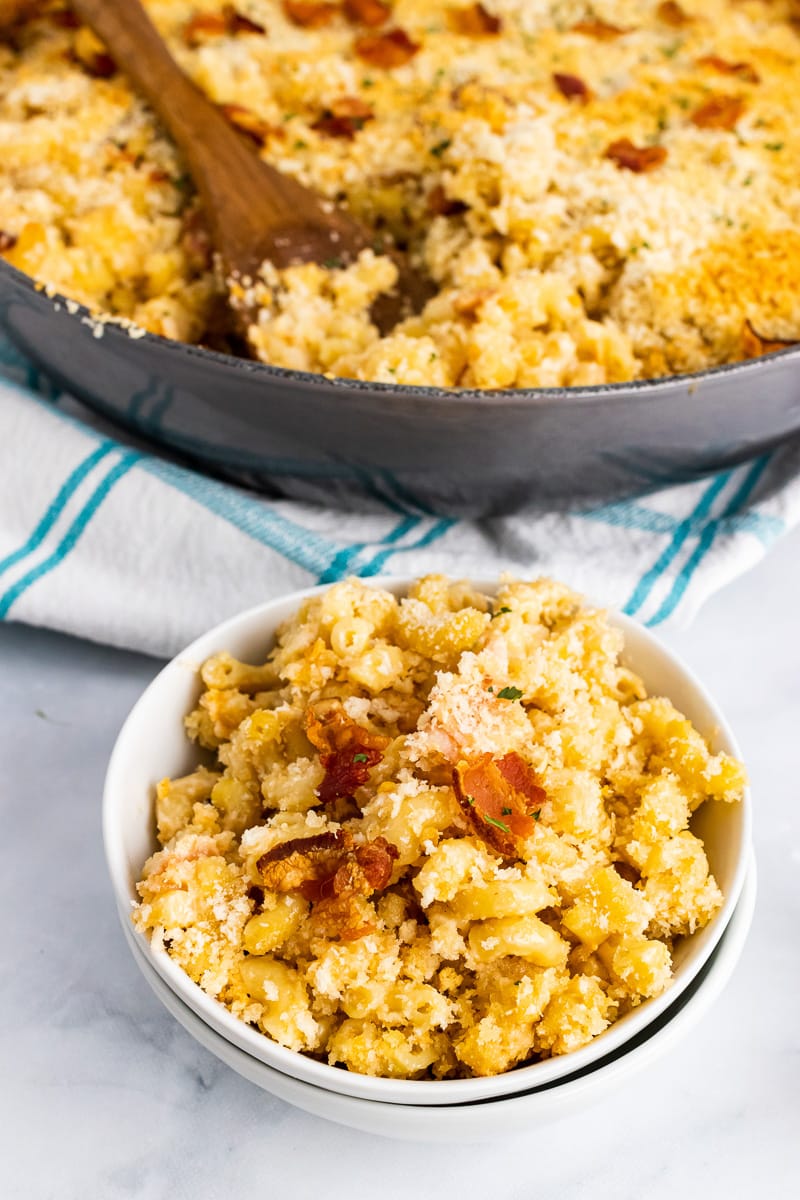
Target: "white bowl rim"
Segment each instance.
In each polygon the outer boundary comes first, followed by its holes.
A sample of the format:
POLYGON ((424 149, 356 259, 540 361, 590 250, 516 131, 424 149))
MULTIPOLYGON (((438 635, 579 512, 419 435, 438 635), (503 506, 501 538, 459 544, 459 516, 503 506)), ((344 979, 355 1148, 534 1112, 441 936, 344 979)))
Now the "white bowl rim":
POLYGON ((319 1117, 363 1129, 374 1124, 378 1109, 385 1113, 383 1136, 425 1137, 426 1133, 456 1133, 465 1140, 483 1136, 495 1140, 499 1133, 493 1123, 514 1114, 527 1119, 533 1132, 536 1120, 565 1115, 571 1100, 579 1104, 597 1099, 607 1088, 622 1084, 659 1059, 686 1036, 706 1014, 727 985, 741 957, 751 927, 757 895, 757 871, 755 857, 750 850, 745 884, 731 920, 715 950, 706 974, 674 1012, 668 1014, 633 1047, 578 1074, 548 1086, 470 1104, 437 1106, 437 1118, 431 1123, 430 1107, 410 1104, 391 1105, 330 1092, 281 1073, 247 1054, 214 1031, 164 983, 131 934, 127 933, 135 962, 154 994, 186 1031, 220 1060, 264 1090, 319 1117), (406 1121, 417 1127, 410 1131, 403 1126, 406 1121))
MULTIPOLYGON (((222 1003, 209 996, 165 953, 155 951, 143 933, 134 932, 139 945, 162 979, 195 1013, 225 1039, 280 1073, 341 1094, 389 1103, 439 1105, 470 1102, 529 1089, 575 1071, 609 1053, 658 1017, 700 971, 728 924, 744 884, 751 842, 752 800, 748 786, 742 798, 742 831, 734 879, 712 921, 695 935, 704 934, 703 951, 684 964, 665 991, 622 1016, 593 1041, 578 1050, 494 1076, 440 1081, 399 1080, 355 1074, 283 1047, 234 1016, 222 1003)), ((327 592, 332 584, 321 584, 291 592, 233 615, 192 641, 161 669, 133 706, 118 735, 108 764, 103 793, 103 836, 106 858, 121 920, 129 922, 134 896, 129 887, 125 848, 115 810, 114 799, 126 737, 140 711, 152 701, 165 677, 187 660, 198 665, 211 654, 226 648, 241 626, 264 619, 268 639, 274 635, 276 610, 295 609, 304 599, 327 592)), ((741 759, 741 753, 733 732, 712 697, 684 661, 638 621, 613 610, 607 610, 611 623, 622 629, 625 637, 644 644, 675 667, 714 719, 718 747, 741 759)), ((389 575, 364 578, 361 583, 402 594, 416 577, 389 575)), ((490 595, 498 588, 499 579, 471 579, 474 586, 490 595)))

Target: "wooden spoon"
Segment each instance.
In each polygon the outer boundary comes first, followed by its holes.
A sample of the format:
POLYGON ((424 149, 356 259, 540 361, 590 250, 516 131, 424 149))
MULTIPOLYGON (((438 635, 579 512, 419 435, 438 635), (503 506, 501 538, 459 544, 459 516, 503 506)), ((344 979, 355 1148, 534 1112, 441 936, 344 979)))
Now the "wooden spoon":
MULTIPOLYGON (((267 164, 177 65, 138 0, 71 0, 71 9, 99 36, 113 59, 156 113, 182 152, 209 219, 213 241, 221 259, 227 281, 254 281, 263 262, 269 261, 279 268, 306 262, 349 264, 368 245, 390 255, 398 268, 398 281, 393 291, 377 297, 370 316, 383 334, 390 331, 399 321, 421 309, 434 290, 429 278, 412 271, 404 255, 376 244, 376 237, 339 208, 267 164)), ((235 305, 234 312, 244 335, 257 316, 254 310, 235 305)))

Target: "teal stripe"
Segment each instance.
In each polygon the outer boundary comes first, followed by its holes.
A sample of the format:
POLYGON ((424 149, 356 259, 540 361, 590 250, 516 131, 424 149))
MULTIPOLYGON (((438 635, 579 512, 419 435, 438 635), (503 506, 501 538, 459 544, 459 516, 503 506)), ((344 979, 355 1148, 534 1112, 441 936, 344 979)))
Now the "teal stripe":
POLYGON ((696 528, 698 523, 707 515, 717 497, 724 488, 732 476, 732 472, 728 471, 716 477, 704 492, 692 513, 677 526, 670 542, 654 564, 642 577, 622 610, 627 615, 634 615, 649 596, 656 582, 668 568, 679 552, 686 540, 696 528))
POLYGON ((648 626, 659 624, 670 617, 683 597, 698 567, 709 551, 719 530, 724 527, 725 520, 740 510, 746 502, 762 475, 771 456, 767 455, 756 461, 749 470, 744 480, 731 499, 720 517, 708 522, 693 552, 676 577, 670 592, 654 616, 647 621, 648 626))
POLYGON ((28 588, 63 562, 78 542, 93 517, 117 482, 142 457, 138 451, 128 451, 98 485, 75 518, 64 536, 52 554, 25 575, 0 598, 0 619, 5 619, 14 603, 21 597, 28 588))
POLYGON ((72 495, 96 464, 113 449, 115 443, 104 439, 70 474, 61 486, 39 522, 25 543, 7 557, 0 561, 0 575, 34 551, 43 541, 59 517, 72 495))
POLYGON ((358 571, 359 577, 369 577, 379 574, 388 560, 395 554, 405 553, 426 547, 436 541, 457 523, 456 519, 450 518, 444 518, 437 522, 417 541, 398 549, 392 548, 384 549, 358 571))
POLYGON ((143 469, 170 485, 253 539, 275 551, 315 576, 321 574, 330 564, 339 551, 339 546, 273 511, 265 501, 250 498, 232 487, 194 474, 164 460, 148 457, 142 461, 143 469))
POLYGON ((645 532, 661 534, 673 533, 678 523, 676 517, 650 509, 643 505, 632 502, 622 502, 581 512, 575 514, 582 518, 617 527, 645 532))
POLYGON ((724 531, 735 533, 744 532, 754 534, 765 548, 769 548, 774 542, 786 532, 786 523, 780 518, 773 515, 753 511, 736 515, 726 519, 723 523, 724 531))
POLYGON ((357 556, 369 547, 378 545, 382 546, 394 544, 411 531, 419 524, 421 518, 411 517, 406 517, 398 523, 383 539, 366 542, 355 543, 340 550, 330 565, 318 578, 318 584, 324 584, 331 583, 341 579, 347 574, 351 565, 357 556))

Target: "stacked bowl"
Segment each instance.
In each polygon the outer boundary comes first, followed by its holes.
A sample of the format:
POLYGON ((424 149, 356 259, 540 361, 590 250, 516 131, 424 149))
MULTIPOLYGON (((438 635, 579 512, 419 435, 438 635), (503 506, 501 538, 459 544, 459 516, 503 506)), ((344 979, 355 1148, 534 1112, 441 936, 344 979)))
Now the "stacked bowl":
MULTIPOLYGON (((183 717, 196 702, 200 689, 198 669, 209 656, 226 650, 244 661, 263 661, 278 628, 316 588, 241 613, 199 638, 165 667, 138 701, 121 731, 109 765, 104 795, 104 833, 107 857, 119 913, 134 959, 160 1001, 196 1040, 245 1077, 284 1100, 314 1114, 362 1130, 410 1140, 447 1141, 494 1139, 562 1118, 596 1102, 673 1047, 705 1013, 729 980, 741 953, 750 926, 755 900, 756 878, 751 846, 751 798, 747 791, 740 805, 709 801, 694 816, 691 830, 703 839, 710 866, 725 899, 710 923, 674 946, 674 977, 665 992, 637 1006, 584 1048, 491 1077, 433 1081, 376 1078, 345 1071, 281 1047, 240 1020, 199 988, 163 950, 156 950, 130 921, 144 860, 156 849, 153 809, 153 786, 166 775, 178 776, 193 768, 192 749, 184 734, 183 717)), ((668 696, 707 739, 713 751, 740 756, 736 741, 716 705, 687 668, 638 623, 619 615, 611 618, 625 636, 624 663, 643 679, 649 693, 668 696)), ((411 580, 374 580, 401 595, 411 580)), ((497 582, 477 581, 478 587, 491 594, 497 582)))

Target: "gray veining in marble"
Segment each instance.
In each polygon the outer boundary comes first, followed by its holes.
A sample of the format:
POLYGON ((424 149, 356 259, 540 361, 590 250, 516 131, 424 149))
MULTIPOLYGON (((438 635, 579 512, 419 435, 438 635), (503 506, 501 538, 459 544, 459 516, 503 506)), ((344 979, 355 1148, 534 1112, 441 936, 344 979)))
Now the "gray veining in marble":
POLYGON ((196 1200, 228 1196, 285 1198, 406 1197, 590 1200, 765 1197, 774 1200, 800 1196, 797 1142, 800 1131, 800 771, 796 765, 800 728, 800 534, 784 541, 766 562, 711 601, 689 631, 666 635, 719 698, 743 744, 754 784, 760 892, 753 931, 738 971, 714 1010, 678 1049, 602 1107, 522 1139, 463 1148, 406 1145, 349 1131, 294 1110, 235 1075, 194 1042, 158 1004, 130 957, 117 922, 103 860, 100 833, 100 794, 106 759, 124 715, 159 664, 154 661, 26 628, 0 627, 0 745, 3 848, 0 875, 3 969, 0 978, 0 1195, 5 1200, 196 1200))

